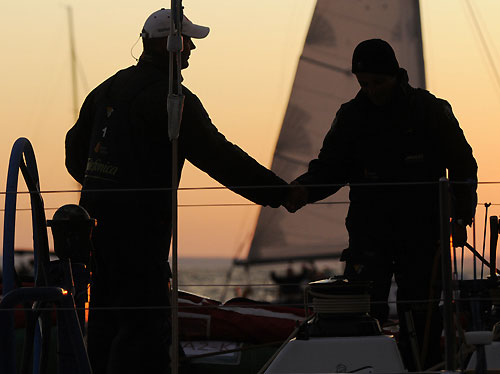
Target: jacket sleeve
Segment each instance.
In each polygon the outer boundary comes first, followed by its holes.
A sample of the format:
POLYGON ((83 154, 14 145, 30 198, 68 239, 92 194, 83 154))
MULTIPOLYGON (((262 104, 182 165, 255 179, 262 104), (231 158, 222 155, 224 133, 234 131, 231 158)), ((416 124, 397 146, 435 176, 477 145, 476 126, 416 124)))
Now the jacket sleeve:
POLYGON ((92 93, 86 99, 81 109, 77 123, 67 132, 65 140, 65 164, 68 171, 73 178, 81 184, 83 183, 88 156, 91 130, 92 130, 91 112, 90 108, 92 104, 92 93))
POLYGON ((199 100, 194 94, 187 92, 185 102, 179 142, 187 159, 194 165, 208 174, 219 182, 240 195, 258 204, 265 206, 279 207, 284 199, 287 183, 277 176, 271 171, 261 165, 236 145, 228 141, 217 129, 212 123, 207 113, 199 100))
POLYGON ((463 219, 467 224, 471 224, 475 211, 477 203, 477 164, 473 154, 472 149, 468 143, 460 126, 452 111, 450 104, 444 100, 437 99, 435 114, 437 118, 439 143, 443 150, 445 162, 447 168, 452 190, 453 204, 452 214, 455 219, 463 219))
POLYGON ((311 203, 325 198, 337 192, 342 186, 348 182, 349 168, 349 138, 348 130, 344 122, 341 108, 337 113, 330 129, 326 135, 321 149, 317 158, 313 160, 309 163, 308 171, 299 177, 294 181, 306 186, 309 194, 308 202, 311 203))

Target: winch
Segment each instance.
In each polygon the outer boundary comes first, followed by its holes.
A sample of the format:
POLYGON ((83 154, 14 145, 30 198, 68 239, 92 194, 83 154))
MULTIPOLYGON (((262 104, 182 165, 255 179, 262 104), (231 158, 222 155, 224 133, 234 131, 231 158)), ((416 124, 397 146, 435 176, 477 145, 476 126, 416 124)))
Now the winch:
POLYGON ((344 277, 336 277, 309 283, 305 291, 305 296, 306 314, 312 298, 312 308, 316 315, 307 323, 302 325, 297 336, 298 339, 307 339, 311 337, 334 337, 357 336, 374 336, 383 334, 377 320, 369 315, 370 307, 370 294, 369 294, 371 282, 350 280, 344 277))

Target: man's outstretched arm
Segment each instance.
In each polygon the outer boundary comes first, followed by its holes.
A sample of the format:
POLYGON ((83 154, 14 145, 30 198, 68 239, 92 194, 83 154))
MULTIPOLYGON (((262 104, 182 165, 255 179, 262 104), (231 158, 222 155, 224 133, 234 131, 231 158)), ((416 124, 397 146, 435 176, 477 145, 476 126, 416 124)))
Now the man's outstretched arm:
POLYGON ((309 163, 308 171, 297 178, 292 182, 284 204, 288 211, 292 213, 309 203, 315 202, 323 199, 335 193, 347 182, 348 176, 348 153, 349 155, 348 143, 349 135, 345 126, 342 121, 342 108, 337 114, 330 129, 324 139, 323 145, 317 158, 313 160, 309 163))
POLYGON ((263 166, 236 145, 228 141, 217 129, 212 123, 201 103, 195 95, 189 93, 186 98, 180 137, 181 145, 187 159, 197 167, 204 171, 219 182, 244 197, 256 203, 264 206, 279 207, 282 203, 287 190, 287 183, 274 173, 263 166))

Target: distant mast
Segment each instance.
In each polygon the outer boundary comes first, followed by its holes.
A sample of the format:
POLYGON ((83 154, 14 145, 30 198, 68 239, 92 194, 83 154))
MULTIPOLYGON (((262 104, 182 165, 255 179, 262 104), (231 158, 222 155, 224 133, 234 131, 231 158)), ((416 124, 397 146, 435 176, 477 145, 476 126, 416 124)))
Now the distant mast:
POLYGON ((67 8, 69 33, 70 51, 71 70, 72 92, 73 108, 74 120, 76 121, 78 117, 79 110, 78 95, 78 87, 76 66, 77 62, 75 46, 74 31, 73 16, 73 12, 72 8, 69 4, 66 8, 67 8))
MULTIPOLYGON (((68 25, 70 48, 70 58, 72 89, 73 115, 73 119, 75 123, 78 119, 79 113, 78 85, 77 74, 77 57, 76 53, 74 33, 73 12, 72 8, 69 4, 66 8, 68 17, 68 25)), ((74 181, 77 190, 80 190, 80 184, 76 181, 74 181)))
MULTIPOLYGON (((287 181, 291 181, 306 171, 310 160, 317 156, 325 136, 340 105, 352 99, 360 89, 351 71, 352 53, 357 44, 365 39, 380 38, 386 40, 393 46, 401 66, 408 71, 411 85, 425 89, 425 80, 419 0, 317 0, 316 6, 298 65, 294 83, 273 159, 272 170, 287 181)), ((282 209, 262 208, 246 261, 234 261, 238 264, 249 264, 309 260, 339 257, 348 244, 345 222, 348 206, 348 188, 344 187, 334 195, 318 204, 307 206, 292 215, 282 209)))

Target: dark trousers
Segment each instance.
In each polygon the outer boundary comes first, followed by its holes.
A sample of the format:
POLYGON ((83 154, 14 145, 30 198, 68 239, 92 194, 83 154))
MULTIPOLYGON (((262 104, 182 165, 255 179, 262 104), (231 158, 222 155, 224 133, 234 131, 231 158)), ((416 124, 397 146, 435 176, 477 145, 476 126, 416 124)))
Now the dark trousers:
POLYGON ((350 247, 345 255, 346 263, 345 275, 352 279, 372 281, 371 299, 372 303, 370 314, 379 320, 381 324, 387 320, 389 313, 389 307, 387 303, 393 275, 397 285, 397 309, 400 326, 399 347, 406 367, 410 370, 416 370, 416 365, 411 348, 411 344, 407 322, 407 316, 411 316, 413 320, 421 362, 424 370, 441 361, 440 341, 442 325, 439 309, 439 300, 441 293, 441 267, 437 241, 432 238, 422 238, 416 235, 410 235, 401 239, 385 238, 379 239, 369 234, 360 238, 350 238, 350 247))
POLYGON ((162 373, 168 371, 170 361, 169 352, 171 338, 169 298, 168 293, 169 270, 164 247, 168 233, 158 232, 148 227, 138 227, 125 228, 101 223, 101 227, 94 234, 93 242, 95 248, 90 300, 90 308, 88 330, 88 352, 94 374, 109 373, 162 373))

